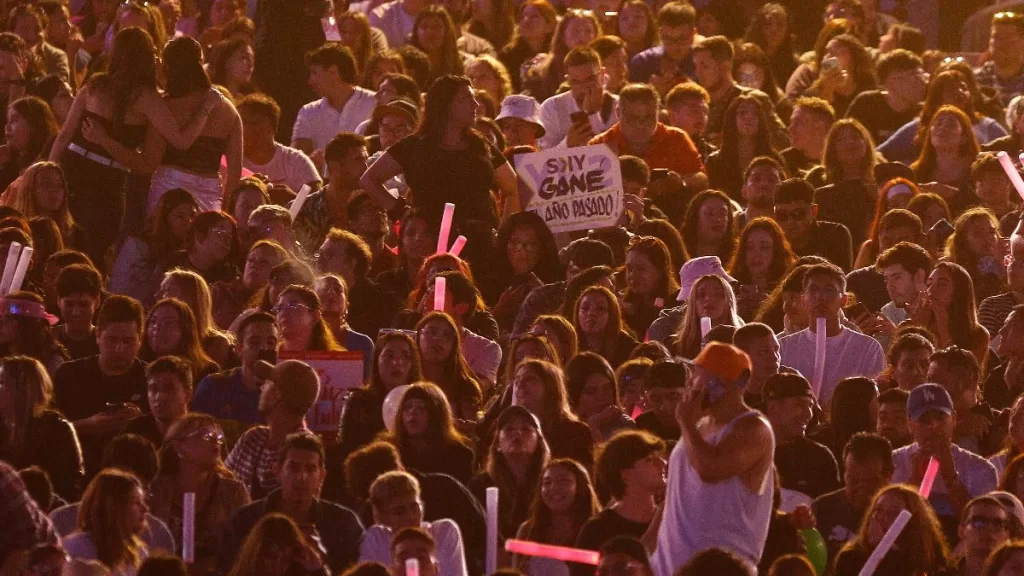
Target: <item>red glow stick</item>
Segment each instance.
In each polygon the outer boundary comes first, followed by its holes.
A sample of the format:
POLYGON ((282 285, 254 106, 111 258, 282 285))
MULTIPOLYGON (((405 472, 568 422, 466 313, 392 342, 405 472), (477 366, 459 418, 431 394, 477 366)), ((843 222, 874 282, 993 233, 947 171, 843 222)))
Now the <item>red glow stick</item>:
POLYGON ((928 463, 926 471, 919 489, 920 496, 924 499, 928 498, 940 467, 937 458, 931 457, 928 463))
POLYGON ((517 554, 547 558, 556 560, 586 564, 596 566, 599 562, 600 554, 596 551, 541 544, 536 542, 513 539, 508 539, 505 545, 506 551, 517 554))

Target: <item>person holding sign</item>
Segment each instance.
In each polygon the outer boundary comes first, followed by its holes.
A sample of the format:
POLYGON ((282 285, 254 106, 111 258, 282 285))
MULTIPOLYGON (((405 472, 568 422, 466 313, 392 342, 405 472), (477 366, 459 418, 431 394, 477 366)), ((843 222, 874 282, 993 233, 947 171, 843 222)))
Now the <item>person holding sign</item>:
POLYGON ((708 183, 704 165, 694 144, 685 131, 661 123, 658 119, 658 112, 661 102, 658 92, 650 84, 629 84, 622 89, 619 95, 618 107, 619 121, 608 130, 591 139, 588 144, 606 144, 618 155, 632 155, 642 158, 651 169, 668 169, 680 175, 689 189, 700 190, 706 188, 708 183))

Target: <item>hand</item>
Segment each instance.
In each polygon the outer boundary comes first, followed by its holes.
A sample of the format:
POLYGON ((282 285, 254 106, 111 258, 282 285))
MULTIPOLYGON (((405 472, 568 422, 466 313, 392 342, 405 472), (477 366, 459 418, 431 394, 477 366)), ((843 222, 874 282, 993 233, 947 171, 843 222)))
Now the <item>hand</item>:
POLYGON ((584 94, 581 110, 589 116, 600 111, 603 101, 603 89, 599 81, 593 83, 589 86, 584 94))
POLYGON ((129 421, 143 414, 138 407, 133 405, 127 405, 123 407, 104 411, 84 419, 82 422, 92 428, 97 435, 106 435, 119 432, 125 425, 129 421))
POLYGON ((73 26, 69 34, 66 44, 65 51, 68 56, 70 62, 73 66, 74 60, 84 43, 84 39, 79 29, 73 26))
POLYGON ((568 147, 585 146, 595 135, 588 120, 587 122, 572 123, 566 137, 566 143, 568 147))
POLYGON ((852 82, 852 76, 844 70, 837 68, 822 71, 820 78, 820 84, 823 95, 829 98, 836 92, 845 92, 852 82))
POLYGON ((816 527, 816 519, 811 508, 805 505, 799 505, 789 516, 790 525, 799 530, 808 529, 812 529, 816 527))
POLYGON ((105 148, 109 138, 107 131, 100 123, 91 118, 87 118, 83 120, 81 130, 83 137, 88 141, 99 145, 105 148))
POLYGON ((622 200, 624 210, 619 222, 619 226, 636 226, 641 224, 646 221, 644 214, 645 205, 642 198, 633 194, 624 194, 622 200))
POLYGON ((599 429, 605 425, 619 420, 623 414, 620 408, 614 405, 610 405, 591 416, 588 420, 588 425, 590 425, 591 429, 599 429))
POLYGON ((707 391, 703 384, 694 383, 684 390, 683 396, 676 409, 676 418, 681 428, 685 430, 691 425, 695 427, 701 416, 703 411, 703 406, 707 391))

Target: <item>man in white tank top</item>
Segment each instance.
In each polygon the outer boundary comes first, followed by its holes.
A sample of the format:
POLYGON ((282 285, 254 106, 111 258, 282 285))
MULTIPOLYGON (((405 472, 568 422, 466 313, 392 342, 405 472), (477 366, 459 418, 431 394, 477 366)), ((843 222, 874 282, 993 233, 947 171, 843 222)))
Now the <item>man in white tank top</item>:
POLYGON ((756 565, 763 551, 772 510, 774 435, 765 417, 744 403, 743 396, 751 368, 750 358, 743 352, 730 344, 712 342, 694 359, 688 385, 676 414, 683 435, 670 456, 667 495, 651 561, 655 576, 671 576, 701 550, 717 547, 733 551, 752 565, 756 565))

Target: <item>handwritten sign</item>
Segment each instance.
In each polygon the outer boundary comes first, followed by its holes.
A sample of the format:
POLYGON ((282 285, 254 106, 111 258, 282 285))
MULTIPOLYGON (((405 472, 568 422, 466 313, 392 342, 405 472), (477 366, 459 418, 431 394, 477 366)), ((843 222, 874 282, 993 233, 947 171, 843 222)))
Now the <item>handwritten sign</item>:
POLYGON ((340 423, 340 418, 349 391, 363 385, 363 353, 350 351, 334 352, 316 351, 297 352, 283 353, 279 355, 279 360, 296 359, 305 362, 317 371, 321 384, 319 397, 307 415, 307 424, 311 430, 316 432, 329 431, 337 431, 340 423))
POLYGON ((618 157, 604 144, 544 151, 517 156, 516 171, 529 189, 528 197, 523 208, 539 215, 554 233, 608 227, 616 224, 623 211, 623 188, 618 157))

